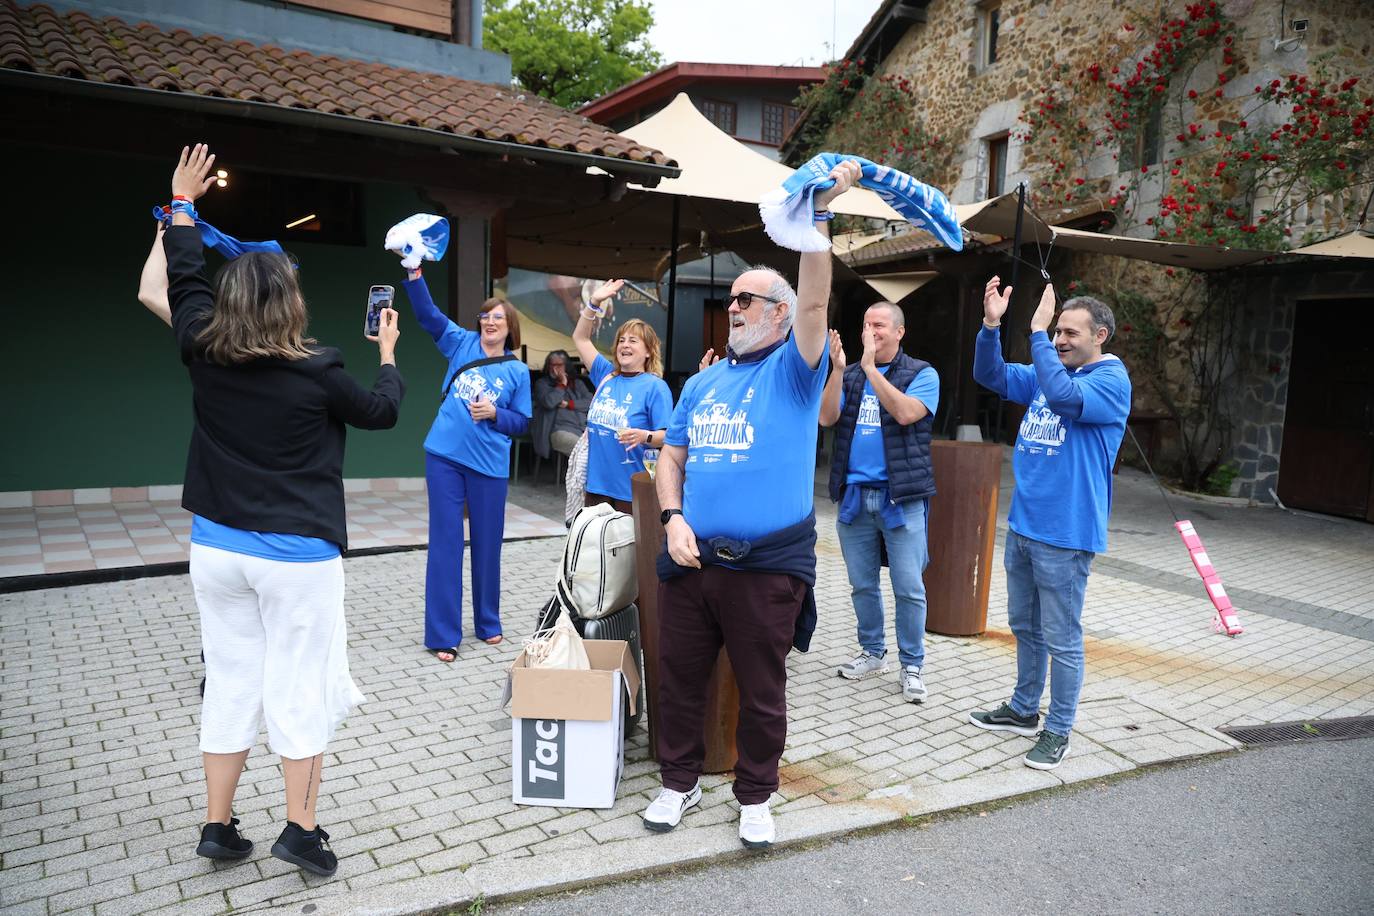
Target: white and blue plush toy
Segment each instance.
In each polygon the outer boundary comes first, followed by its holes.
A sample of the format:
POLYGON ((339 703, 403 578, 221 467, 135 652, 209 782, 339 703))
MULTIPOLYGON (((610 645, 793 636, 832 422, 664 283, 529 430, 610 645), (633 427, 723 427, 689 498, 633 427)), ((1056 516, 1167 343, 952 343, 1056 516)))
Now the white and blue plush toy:
POLYGON ((422 260, 439 262, 445 254, 450 236, 448 221, 443 217, 423 213, 410 216, 391 228, 385 236, 384 248, 402 256, 401 266, 412 270, 418 267, 422 260))

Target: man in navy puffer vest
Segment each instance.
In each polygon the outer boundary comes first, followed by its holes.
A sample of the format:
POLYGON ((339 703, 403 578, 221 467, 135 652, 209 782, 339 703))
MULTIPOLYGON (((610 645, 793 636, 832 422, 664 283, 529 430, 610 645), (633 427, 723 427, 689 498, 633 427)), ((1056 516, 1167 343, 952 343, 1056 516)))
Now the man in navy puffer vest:
POLYGON ((858 680, 887 672, 884 617, 879 585, 881 547, 886 547, 894 598, 902 696, 907 702, 922 703, 928 694, 922 678, 926 601, 922 575, 928 561, 927 526, 929 499, 936 492, 930 454, 931 433, 939 396, 939 377, 930 364, 906 355, 900 347, 905 330, 903 311, 893 303, 880 302, 866 310, 863 328, 863 353, 859 364, 847 367, 837 331, 831 331, 830 352, 835 367, 823 393, 820 424, 836 427, 829 485, 830 498, 839 504, 837 531, 851 584, 860 653, 836 671, 841 677, 858 680))

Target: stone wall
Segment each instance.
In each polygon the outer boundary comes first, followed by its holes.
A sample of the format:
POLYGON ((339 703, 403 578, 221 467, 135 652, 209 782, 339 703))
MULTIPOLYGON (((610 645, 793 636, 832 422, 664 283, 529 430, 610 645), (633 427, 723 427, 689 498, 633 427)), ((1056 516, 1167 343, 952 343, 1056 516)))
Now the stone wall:
MULTIPOLYGON (((913 26, 878 66, 877 73, 904 76, 917 88, 917 113, 931 133, 952 143, 958 152, 947 174, 918 176, 946 190, 956 204, 981 200, 987 188, 987 139, 1009 133, 1007 188, 1032 178, 1045 164, 1029 160, 1017 134, 1020 114, 1051 78, 1056 65, 1068 64, 1073 74, 1091 62, 1122 61, 1150 39, 1139 30, 1129 32, 1122 27, 1132 13, 1149 18, 1159 7, 1183 16, 1185 3, 1142 0, 1002 0, 997 62, 981 67, 980 18, 987 4, 973 0, 930 0, 926 23, 913 26)), ((1327 54, 1335 73, 1363 76, 1374 89, 1374 1, 1346 0, 1310 3, 1276 0, 1225 0, 1221 10, 1242 29, 1236 50, 1240 73, 1226 84, 1220 100, 1207 93, 1167 115, 1161 134, 1167 139, 1179 132, 1178 119, 1246 119, 1259 124, 1274 113, 1255 109, 1254 86, 1286 74, 1310 72, 1312 59, 1327 54), (1287 19, 1306 18, 1309 26, 1302 39, 1276 48, 1283 9, 1287 19)), ((1217 438, 1230 441, 1229 459, 1241 468, 1232 492, 1269 503, 1277 482, 1295 305, 1302 297, 1322 295, 1323 283, 1358 285, 1355 281, 1326 281, 1307 264, 1279 266, 1249 276, 1250 293, 1239 316, 1241 357, 1226 393, 1228 408, 1217 438)), ((1110 279, 1164 300, 1177 282, 1156 265, 1075 253, 1060 277, 1100 288, 1110 279)), ((1085 179, 1117 175, 1119 167, 1107 148, 1091 157, 1085 179)), ((1148 182, 1131 226, 1115 230, 1152 234, 1141 225, 1158 198, 1158 181, 1151 201, 1148 182)), ((1183 88, 1216 86, 1215 66, 1204 63, 1183 88)), ((1136 385, 1136 408, 1156 411, 1161 405, 1139 378, 1136 385)), ((1176 433, 1166 430, 1162 456, 1165 467, 1179 453, 1176 433)), ((1175 142, 1165 139, 1162 160, 1176 156, 1175 142)), ((1312 229, 1330 234, 1330 226, 1313 225, 1312 229)))
MULTIPOLYGON (((980 3, 969 0, 930 0, 926 23, 913 26, 879 65, 877 73, 907 76, 918 90, 918 113, 932 132, 962 149, 948 175, 921 176, 946 189, 957 204, 980 200, 986 187, 985 139, 1017 129, 1017 116, 1047 81, 1056 64, 1068 63, 1075 72, 1092 61, 1121 60, 1136 52, 1144 39, 1141 31, 1127 32, 1122 27, 1131 14, 1150 15, 1162 5, 1156 0, 1118 0, 1109 6, 1099 0, 1002 0, 997 62, 980 68, 980 3)), ((1221 100, 1204 95, 1173 117, 1263 120, 1253 109, 1253 86, 1290 72, 1307 73, 1315 56, 1331 55, 1335 70, 1346 75, 1366 74, 1374 84, 1374 3, 1367 0, 1327 0, 1321 3, 1286 2, 1287 19, 1306 18, 1310 24, 1304 38, 1289 50, 1274 48, 1283 0, 1227 0, 1221 9, 1245 33, 1238 50, 1240 74, 1228 82, 1221 100)), ((1022 160, 1021 144, 1013 135, 1009 144, 1008 187, 1027 177, 1039 164, 1022 160)), ((1106 153, 1093 161, 1091 178, 1115 173, 1116 164, 1106 153)), ((1195 72, 1189 85, 1214 86, 1216 70, 1208 63, 1195 72)), ((1185 3, 1172 1, 1163 7, 1182 15, 1185 3)), ((1165 123, 1164 137, 1172 137, 1178 130, 1165 123)), ((1166 143, 1163 156, 1170 157, 1174 149, 1166 143)))

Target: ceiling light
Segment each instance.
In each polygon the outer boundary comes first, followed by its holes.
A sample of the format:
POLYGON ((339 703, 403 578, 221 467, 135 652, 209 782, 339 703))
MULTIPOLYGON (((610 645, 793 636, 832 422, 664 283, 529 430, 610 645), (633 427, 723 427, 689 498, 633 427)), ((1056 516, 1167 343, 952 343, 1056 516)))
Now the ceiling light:
POLYGON ((290 229, 311 221, 317 219, 317 214, 313 213, 302 217, 287 224, 285 228, 290 229))

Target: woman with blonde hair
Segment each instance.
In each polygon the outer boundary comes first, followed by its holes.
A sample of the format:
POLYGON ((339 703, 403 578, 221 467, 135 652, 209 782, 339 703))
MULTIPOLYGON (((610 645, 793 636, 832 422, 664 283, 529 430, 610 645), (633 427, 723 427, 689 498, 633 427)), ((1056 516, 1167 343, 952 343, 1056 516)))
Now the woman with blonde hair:
POLYGON ((643 469, 643 449, 661 447, 673 404, 670 390, 661 377, 663 368, 659 339, 652 327, 638 318, 626 322, 617 329, 613 350, 614 364, 599 353, 591 339, 604 304, 619 292, 625 280, 610 280, 592 293, 590 306, 582 309, 572 337, 597 389, 588 412, 588 450, 585 504, 609 503, 622 512, 632 511, 631 474, 643 469))
MULTIPOLYGON (((164 233, 169 315, 194 392, 193 426, 181 505, 193 514, 189 570, 199 611, 206 672, 200 734, 209 808, 196 854, 214 859, 245 859, 254 845, 240 834, 231 809, 240 774, 264 722, 272 750, 281 755, 286 789, 286 824, 271 854, 318 875, 333 875, 338 863, 315 816, 325 746, 352 707, 363 700, 350 675, 346 651, 342 550, 347 544, 343 479, 345 424, 368 429, 388 429, 396 424, 404 383, 395 365, 396 312, 385 310, 377 338, 381 363, 373 389, 364 389, 345 372, 340 353, 305 336, 308 315, 292 262, 282 254, 252 251, 227 262, 212 286, 204 277, 204 253, 193 204, 212 184, 214 156, 201 144, 183 152, 172 178, 171 227, 164 233)), ((158 314, 159 291, 148 289, 145 303, 158 314)))
POLYGON ((521 347, 519 314, 509 302, 491 297, 482 304, 474 330, 462 328, 437 308, 418 267, 408 271, 404 287, 420 326, 429 333, 447 364, 439 409, 424 444, 429 512, 429 543, 426 572, 424 645, 440 662, 455 662, 462 637, 462 570, 465 547, 464 514, 466 508, 471 539, 473 629, 478 638, 493 646, 504 640, 500 615, 501 557, 512 440, 527 430, 532 414, 530 370, 512 353, 521 347))

